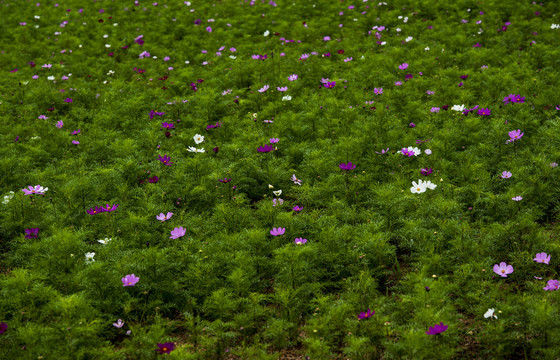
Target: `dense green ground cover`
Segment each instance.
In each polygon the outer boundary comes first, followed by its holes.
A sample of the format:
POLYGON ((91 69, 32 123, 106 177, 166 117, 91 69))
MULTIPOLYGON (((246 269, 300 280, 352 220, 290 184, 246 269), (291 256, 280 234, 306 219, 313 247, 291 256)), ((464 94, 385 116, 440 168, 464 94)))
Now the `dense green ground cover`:
POLYGON ((558 1, 387 1, 194 1, 188 2, 76 1, 44 2, 11 0, 0 3, 0 196, 0 359, 216 359, 275 359, 289 355, 313 359, 519 359, 560 357, 560 326, 558 282, 560 247, 558 242, 560 133, 560 26, 558 1), (49 189, 42 194, 26 195, 37 184, 49 189), (538 261, 544 251, 551 259, 538 261))

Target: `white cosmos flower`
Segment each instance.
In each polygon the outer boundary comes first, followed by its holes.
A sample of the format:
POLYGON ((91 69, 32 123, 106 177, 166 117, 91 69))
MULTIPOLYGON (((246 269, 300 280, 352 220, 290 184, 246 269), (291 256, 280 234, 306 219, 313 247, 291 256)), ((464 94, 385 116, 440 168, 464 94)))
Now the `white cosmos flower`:
POLYGON ((106 238, 102 240, 98 240, 98 242, 105 245, 109 243, 110 240, 111 242, 112 238, 106 238))
POLYGON ((196 144, 199 144, 203 142, 204 140, 204 136, 200 135, 201 134, 196 134, 193 138, 196 144))
POLYGON ((283 97, 282 100, 283 101, 291 101, 292 99, 293 98, 289 95, 287 95, 283 97))
POLYGON ((269 30, 266 30, 263 35, 266 37, 270 34, 269 30))
POLYGON ((463 104, 461 105, 453 105, 452 110, 456 111, 461 112, 465 109, 465 105, 463 104))
POLYGON ((94 260, 95 253, 93 252, 89 252, 85 254, 86 259, 86 263, 90 263, 95 261, 95 258, 94 260))
POLYGON ((417 183, 413 181, 412 184, 413 185, 410 189, 411 193, 422 193, 426 191, 427 187, 423 184, 422 180, 419 180, 418 183, 417 183))
POLYGON ((196 149, 196 152, 199 153, 204 153, 205 151, 205 149, 203 148, 199 148, 201 149, 196 149))
POLYGON ((438 186, 434 184, 430 181, 426 181, 425 183, 424 181, 424 186, 425 186, 430 189, 433 190, 438 186))
POLYGON ((192 152, 197 152, 197 149, 195 147, 189 146, 187 149, 187 151, 192 152))
POLYGON ((273 192, 276 196, 280 196, 282 194, 282 190, 276 190, 278 191, 273 191, 273 192))
POLYGON ((497 316, 495 315, 494 314, 495 310, 494 308, 490 308, 490 310, 489 308, 485 314, 484 313, 484 318, 496 318, 497 320, 497 316))

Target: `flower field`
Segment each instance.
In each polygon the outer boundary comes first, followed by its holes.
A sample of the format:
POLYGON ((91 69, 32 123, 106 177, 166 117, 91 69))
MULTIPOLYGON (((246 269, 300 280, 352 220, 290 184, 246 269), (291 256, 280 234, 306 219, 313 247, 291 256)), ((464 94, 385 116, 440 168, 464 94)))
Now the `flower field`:
POLYGON ((560 2, 519 1, 335 0, 80 1, 5 1, 1 2, 0 71, 0 359, 555 359, 560 358, 560 168, 560 2))

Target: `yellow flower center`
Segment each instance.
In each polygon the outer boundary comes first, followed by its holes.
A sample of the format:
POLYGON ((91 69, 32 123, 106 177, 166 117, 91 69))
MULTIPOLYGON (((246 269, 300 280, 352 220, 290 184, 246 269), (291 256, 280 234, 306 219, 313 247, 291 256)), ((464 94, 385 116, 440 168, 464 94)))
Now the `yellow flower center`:
POLYGON ((421 188, 417 188, 417 191, 421 191, 421 188))
POLYGON ((505 270, 500 271, 503 273, 505 273, 505 270))
POLYGON ((163 347, 162 350, 164 352, 166 352, 168 349, 165 347, 163 347))

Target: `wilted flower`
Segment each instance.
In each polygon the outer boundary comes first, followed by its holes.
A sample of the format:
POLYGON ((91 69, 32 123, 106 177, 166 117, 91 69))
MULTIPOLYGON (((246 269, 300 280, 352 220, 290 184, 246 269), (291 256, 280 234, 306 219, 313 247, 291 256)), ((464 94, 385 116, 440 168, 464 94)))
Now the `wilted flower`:
POLYGON ((113 326, 117 328, 122 328, 124 324, 124 321, 122 319, 118 319, 116 323, 113 323, 113 326))
POLYGON ((504 262, 501 262, 499 265, 497 264, 494 265, 493 270, 494 272, 502 277, 507 277, 507 275, 513 273, 514 269, 513 269, 512 265, 508 265, 504 262))
POLYGON ((161 213, 160 214, 156 216, 156 219, 161 221, 162 222, 163 222, 170 219, 173 215, 173 213, 171 212, 167 212, 167 214, 161 213))
POLYGON ((139 277, 137 277, 133 274, 128 274, 130 275, 127 275, 121 279, 123 283, 123 286, 135 286, 135 284, 139 281, 139 277))
POLYGON ((448 329, 448 325, 444 325, 441 321, 440 324, 436 324, 432 327, 429 327, 429 330, 424 333, 431 335, 436 335, 441 333, 447 330, 448 329))
POLYGON ((170 239, 176 239, 185 235, 186 231, 186 229, 181 226, 182 227, 174 228, 175 229, 171 231, 171 234, 170 239))
POLYGON ((375 315, 375 311, 372 311, 368 308, 367 312, 360 312, 360 314, 358 316, 358 320, 360 320, 368 318, 370 318, 374 313, 375 315))
POLYGON ((494 316, 495 309, 493 308, 490 309, 489 308, 485 314, 484 313, 484 318, 496 318, 497 320, 497 316, 495 314, 494 316))
POLYGON ((270 232, 270 233, 272 236, 276 236, 283 235, 284 234, 286 229, 278 227, 279 228, 273 228, 270 232))
POLYGON ((551 255, 547 255, 547 253, 543 252, 541 253, 537 253, 535 258, 533 260, 536 262, 544 263, 548 265, 551 257, 551 255))

